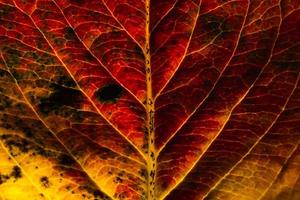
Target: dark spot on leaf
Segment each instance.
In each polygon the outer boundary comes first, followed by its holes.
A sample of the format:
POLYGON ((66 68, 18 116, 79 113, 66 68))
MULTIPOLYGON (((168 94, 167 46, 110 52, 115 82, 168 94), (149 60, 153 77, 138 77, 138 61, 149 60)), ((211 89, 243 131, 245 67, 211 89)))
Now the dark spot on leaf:
POLYGON ((205 80, 203 83, 203 88, 208 89, 210 89, 213 85, 211 81, 209 80, 205 80))
POLYGON ((89 61, 93 61, 95 59, 92 54, 88 51, 86 51, 84 55, 86 60, 89 61))
POLYGON ((49 114, 50 112, 58 109, 62 107, 63 106, 68 106, 78 108, 82 100, 82 95, 80 91, 75 89, 70 88, 61 86, 56 84, 52 84, 52 87, 54 90, 50 96, 45 98, 41 99, 41 103, 39 104, 39 108, 41 112, 45 114, 49 114))
POLYGON ((135 47, 134 45, 134 50, 139 58, 143 59, 144 61, 145 57, 144 59, 144 54, 140 47, 137 45, 135 47))
POLYGON ((40 178, 40 181, 43 187, 44 186, 46 188, 47 188, 51 185, 50 184, 48 177, 44 176, 40 178))
POLYGON ((54 156, 52 152, 50 151, 48 151, 40 147, 38 147, 34 150, 36 150, 36 153, 44 157, 53 157, 54 156))
POLYGON ((119 177, 116 177, 114 181, 116 183, 122 183, 123 181, 123 179, 119 177))
POLYGON ((151 155, 150 155, 153 160, 154 158, 154 152, 151 152, 151 155))
POLYGON ((23 131, 26 137, 28 138, 32 138, 34 135, 31 130, 30 128, 26 127, 20 127, 23 131))
POLYGON ((138 172, 140 176, 145 177, 147 177, 147 170, 143 169, 140 169, 138 172))
POLYGON ((4 175, 0 174, 0 185, 6 182, 9 178, 9 176, 8 175, 4 175))
MULTIPOLYGON (((5 143, 8 147, 10 151, 15 147, 20 151, 24 153, 27 153, 29 150, 29 145, 28 141, 24 140, 26 139, 12 138, 7 138, 5 143)), ((15 155, 16 157, 16 154, 12 152, 11 152, 14 157, 15 155)))
POLYGON ((0 9, 0 18, 1 20, 3 16, 7 16, 12 10, 12 7, 7 5, 3 5, 5 6, 1 6, 0 9))
POLYGON ((15 28, 15 25, 12 23, 8 23, 7 26, 8 29, 11 30, 15 28))
POLYGON ((104 194, 100 191, 99 190, 95 190, 93 193, 94 197, 97 198, 103 199, 104 198, 104 194))
POLYGON ((9 73, 6 71, 2 69, 0 69, 0 77, 9 76, 9 73))
POLYGON ((74 31, 71 27, 67 27, 65 30, 65 38, 69 40, 71 40, 77 37, 76 36, 76 35, 74 31))
POLYGON ((58 161, 60 165, 69 166, 74 165, 72 164, 76 164, 75 163, 74 159, 70 156, 65 154, 63 154, 58 157, 58 161))
POLYGON ((123 177, 124 175, 124 171, 122 171, 118 173, 117 176, 119 177, 123 177))
POLYGON ((109 103, 113 103, 121 97, 123 89, 122 88, 122 87, 116 84, 108 84, 102 88, 97 90, 95 96, 96 94, 97 99, 101 101, 102 102, 109 103))
POLYGON ((22 177, 22 173, 20 167, 16 166, 14 166, 10 175, 16 179, 18 179, 22 177))
POLYGON ((150 173, 150 177, 154 178, 155 174, 155 170, 151 170, 150 173))
POLYGON ((68 87, 76 87, 76 83, 75 82, 70 76, 69 76, 64 75, 60 76, 57 82, 60 86, 61 85, 68 87))

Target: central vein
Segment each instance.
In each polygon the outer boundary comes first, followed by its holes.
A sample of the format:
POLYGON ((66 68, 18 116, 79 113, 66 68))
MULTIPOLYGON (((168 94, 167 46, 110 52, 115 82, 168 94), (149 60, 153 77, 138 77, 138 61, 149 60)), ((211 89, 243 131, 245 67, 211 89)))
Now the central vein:
POLYGON ((148 140, 148 153, 147 159, 148 177, 147 186, 148 190, 147 199, 150 200, 155 200, 154 188, 155 180, 154 182, 156 170, 156 159, 154 143, 154 104, 152 95, 152 91, 151 68, 151 64, 150 57, 151 59, 150 50, 150 35, 149 31, 150 21, 150 0, 146 0, 145 2, 146 10, 146 22, 145 39, 146 37, 145 46, 145 59, 146 75, 147 97, 146 95, 147 100, 146 104, 147 118, 148 140))

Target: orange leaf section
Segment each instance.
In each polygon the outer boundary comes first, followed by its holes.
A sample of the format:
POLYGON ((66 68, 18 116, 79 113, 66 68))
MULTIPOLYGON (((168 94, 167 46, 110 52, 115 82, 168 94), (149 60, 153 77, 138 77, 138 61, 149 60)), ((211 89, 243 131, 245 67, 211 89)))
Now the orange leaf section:
POLYGON ((0 200, 32 199, 39 200, 164 200, 298 200, 300 196, 300 39, 300 2, 295 0, 110 0, 0 0, 0 200))

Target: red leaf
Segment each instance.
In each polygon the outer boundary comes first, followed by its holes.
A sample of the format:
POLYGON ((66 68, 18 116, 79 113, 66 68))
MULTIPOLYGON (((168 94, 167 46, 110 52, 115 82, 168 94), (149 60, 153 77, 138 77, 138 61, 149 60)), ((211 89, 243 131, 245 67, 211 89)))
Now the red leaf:
POLYGON ((300 116, 300 2, 296 0, 145 0, 88 0, 0 0, 0 199, 115 199, 182 200, 217 199, 268 200, 274 199, 299 200, 300 116))

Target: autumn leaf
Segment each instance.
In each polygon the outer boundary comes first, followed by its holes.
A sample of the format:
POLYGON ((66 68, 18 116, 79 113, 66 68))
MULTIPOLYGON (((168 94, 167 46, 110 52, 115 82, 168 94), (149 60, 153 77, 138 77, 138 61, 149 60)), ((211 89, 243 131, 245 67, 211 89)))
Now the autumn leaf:
POLYGON ((96 0, 0 0, 0 200, 121 200, 300 200, 300 0, 96 0))

